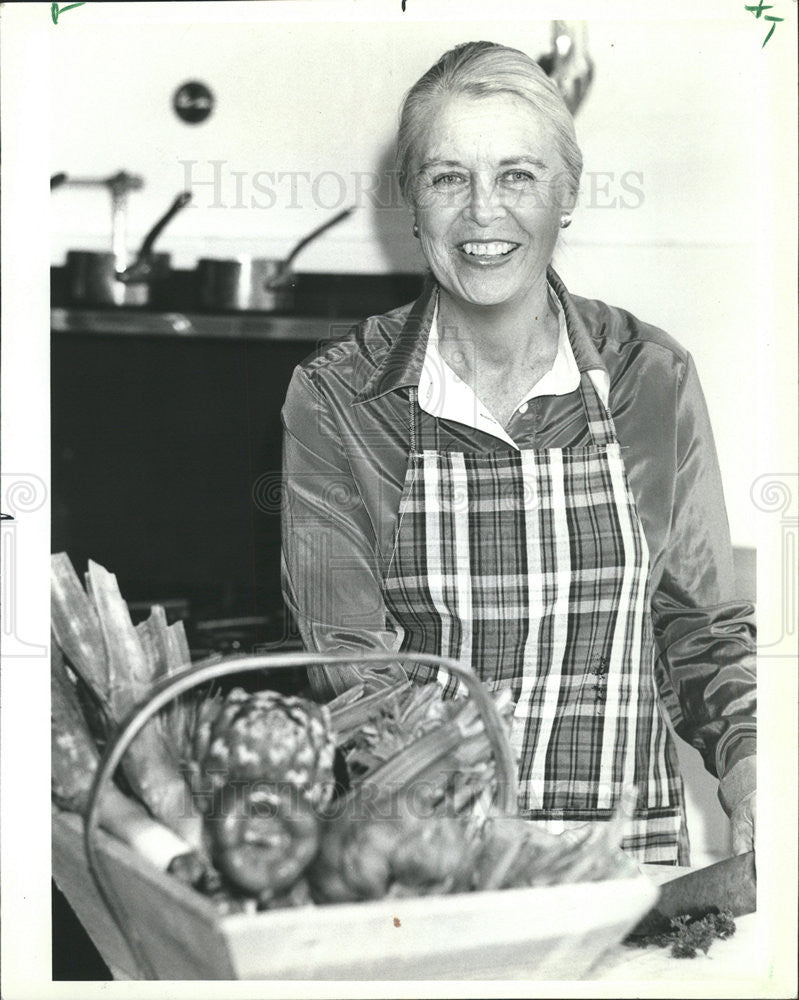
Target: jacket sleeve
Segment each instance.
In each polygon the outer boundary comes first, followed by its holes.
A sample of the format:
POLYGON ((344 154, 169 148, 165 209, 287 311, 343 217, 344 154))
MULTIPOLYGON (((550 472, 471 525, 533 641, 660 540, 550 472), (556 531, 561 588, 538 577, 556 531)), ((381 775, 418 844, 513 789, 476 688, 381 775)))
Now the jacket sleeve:
POLYGON ((754 609, 750 602, 736 598, 731 545, 719 469, 709 417, 693 361, 689 356, 677 396, 676 475, 671 522, 663 575, 652 601, 655 635, 659 651, 655 675, 678 734, 701 752, 707 770, 722 780, 722 801, 726 808, 748 790, 738 787, 743 773, 749 785, 754 782, 754 767, 737 768, 725 799, 724 780, 739 763, 756 752, 756 655, 754 609))
MULTIPOLYGON (((348 465, 345 447, 326 400, 301 368, 295 369, 283 409, 282 553, 281 572, 284 598, 295 619, 306 649, 339 654, 397 650, 402 638, 388 626, 380 582, 375 532, 348 465)), ((312 687, 318 697, 330 697, 364 680, 373 686, 405 675, 398 663, 382 668, 360 669, 353 665, 334 665, 308 669, 312 687)))

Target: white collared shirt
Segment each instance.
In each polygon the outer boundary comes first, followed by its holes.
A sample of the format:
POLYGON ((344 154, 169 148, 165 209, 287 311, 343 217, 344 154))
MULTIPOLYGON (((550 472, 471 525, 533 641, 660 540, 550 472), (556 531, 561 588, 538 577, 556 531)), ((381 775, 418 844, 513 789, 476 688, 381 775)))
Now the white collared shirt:
MULTIPOLYGON (((518 446, 505 429, 478 399, 470 386, 459 377, 443 358, 438 348, 438 298, 430 328, 426 352, 418 388, 418 401, 421 408, 433 416, 457 422, 491 434, 519 450, 518 446)), ((580 375, 569 339, 563 307, 552 289, 548 284, 549 299, 558 312, 559 334, 557 353, 553 365, 514 407, 522 414, 526 412, 530 400, 538 396, 567 394, 576 390, 580 383, 580 375)), ((609 395, 609 376, 605 370, 591 368, 589 375, 603 403, 607 408, 609 395)))

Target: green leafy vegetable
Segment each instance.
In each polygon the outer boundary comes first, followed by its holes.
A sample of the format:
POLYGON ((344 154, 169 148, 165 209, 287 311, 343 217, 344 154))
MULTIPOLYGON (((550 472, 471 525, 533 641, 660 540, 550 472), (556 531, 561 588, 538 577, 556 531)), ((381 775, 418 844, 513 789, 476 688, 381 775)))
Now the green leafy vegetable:
POLYGON ((670 920, 671 930, 626 939, 625 943, 631 946, 644 948, 649 946, 670 947, 672 956, 676 958, 695 958, 699 951, 707 954, 714 939, 727 939, 735 933, 736 927, 732 913, 728 911, 711 910, 700 916, 681 915, 670 920))

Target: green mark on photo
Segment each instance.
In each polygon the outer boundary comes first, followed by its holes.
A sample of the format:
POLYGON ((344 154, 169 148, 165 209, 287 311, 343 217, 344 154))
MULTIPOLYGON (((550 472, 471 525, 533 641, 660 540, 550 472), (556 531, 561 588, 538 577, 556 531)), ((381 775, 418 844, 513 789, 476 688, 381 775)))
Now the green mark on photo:
POLYGON ((59 15, 64 13, 69 10, 84 5, 85 0, 82 2, 78 2, 67 5, 63 7, 59 8, 59 4, 55 2, 51 4, 51 17, 54 24, 58 23, 59 15))

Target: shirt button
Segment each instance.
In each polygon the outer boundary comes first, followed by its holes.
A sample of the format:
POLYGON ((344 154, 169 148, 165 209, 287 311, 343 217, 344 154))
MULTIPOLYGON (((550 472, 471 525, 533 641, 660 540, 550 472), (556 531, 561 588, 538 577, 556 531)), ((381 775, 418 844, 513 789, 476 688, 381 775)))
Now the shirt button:
POLYGON ((526 402, 519 407, 518 411, 520 414, 524 414, 527 412, 528 408, 528 403, 526 402))

